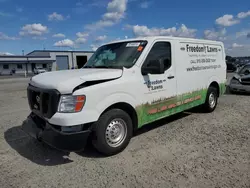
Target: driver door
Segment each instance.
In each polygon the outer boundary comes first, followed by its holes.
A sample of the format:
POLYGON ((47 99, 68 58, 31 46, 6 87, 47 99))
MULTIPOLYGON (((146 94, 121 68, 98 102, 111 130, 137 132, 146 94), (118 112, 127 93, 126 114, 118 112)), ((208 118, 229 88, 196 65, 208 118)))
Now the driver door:
POLYGON ((162 40, 160 41, 155 41, 141 68, 149 66, 153 62, 161 61, 164 65, 164 73, 160 74, 147 74, 142 76, 143 80, 142 92, 143 100, 142 104, 138 110, 140 115, 139 116, 139 126, 152 122, 156 120, 167 116, 171 114, 174 108, 176 103, 177 85, 175 73, 175 68, 173 52, 173 45, 171 42, 162 40))

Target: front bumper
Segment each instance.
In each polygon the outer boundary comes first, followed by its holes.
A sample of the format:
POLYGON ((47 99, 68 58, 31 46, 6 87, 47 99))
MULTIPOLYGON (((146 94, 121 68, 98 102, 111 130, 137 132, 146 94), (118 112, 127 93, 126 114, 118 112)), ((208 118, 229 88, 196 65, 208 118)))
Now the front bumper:
POLYGON ((236 92, 245 92, 250 93, 250 85, 235 84, 230 84, 229 87, 230 90, 236 92))
POLYGON ((89 136, 92 130, 88 129, 80 132, 68 133, 62 132, 53 128, 53 126, 47 122, 38 117, 32 113, 31 113, 24 122, 22 126, 22 130, 32 137, 49 145, 57 149, 65 151, 79 151, 83 150, 87 142, 89 136))

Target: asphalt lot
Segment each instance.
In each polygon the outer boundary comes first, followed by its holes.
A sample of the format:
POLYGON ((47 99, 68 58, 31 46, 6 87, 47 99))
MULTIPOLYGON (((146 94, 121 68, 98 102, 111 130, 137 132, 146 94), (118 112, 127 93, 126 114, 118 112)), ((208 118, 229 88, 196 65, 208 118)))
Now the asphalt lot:
POLYGON ((70 153, 58 151, 49 147, 30 138, 20 129, 22 122, 29 113, 26 91, 27 80, 11 81, 6 80, 0 82, 0 115, 1 119, 0 126, 0 182, 1 188, 18 187, 84 187, 110 187, 114 188, 123 187, 164 187, 197 187, 202 188, 215 187, 250 188, 250 182, 250 101, 249 96, 227 94, 220 98, 218 107, 214 113, 208 114, 199 113, 199 111, 186 112, 160 121, 154 124, 147 126, 138 132, 124 152, 112 157, 103 157, 90 148, 81 153, 70 153))

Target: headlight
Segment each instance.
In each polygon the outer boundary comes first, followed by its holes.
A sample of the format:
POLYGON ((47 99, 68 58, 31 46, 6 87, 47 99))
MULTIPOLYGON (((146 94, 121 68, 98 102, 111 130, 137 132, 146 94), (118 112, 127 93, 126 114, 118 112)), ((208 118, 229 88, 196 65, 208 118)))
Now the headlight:
POLYGON ((238 80, 234 78, 231 80, 231 84, 240 84, 239 80, 238 80))
POLYGON ((58 110, 58 111, 64 113, 69 113, 80 112, 82 109, 85 103, 86 98, 83 94, 83 96, 81 96, 66 95, 62 96, 61 97, 59 105, 58 110))

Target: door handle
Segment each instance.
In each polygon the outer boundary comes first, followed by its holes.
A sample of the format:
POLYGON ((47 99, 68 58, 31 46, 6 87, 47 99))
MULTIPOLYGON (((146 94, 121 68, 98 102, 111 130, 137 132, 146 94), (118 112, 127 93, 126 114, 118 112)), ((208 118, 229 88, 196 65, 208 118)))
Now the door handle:
POLYGON ((175 77, 173 76, 168 76, 168 79, 173 79, 175 77))

